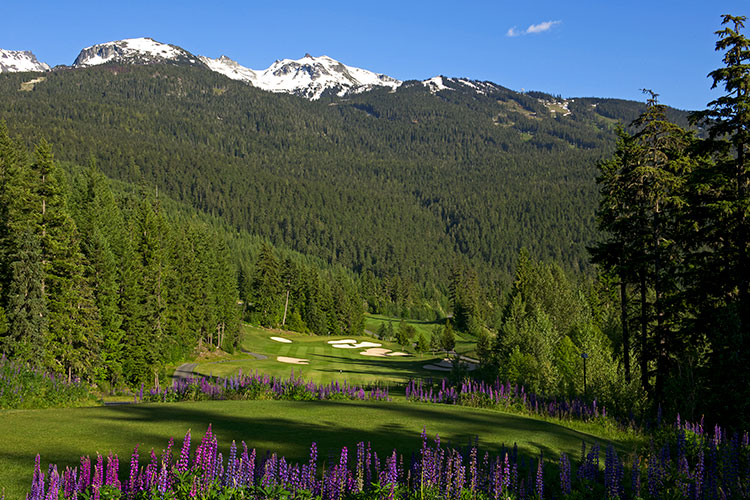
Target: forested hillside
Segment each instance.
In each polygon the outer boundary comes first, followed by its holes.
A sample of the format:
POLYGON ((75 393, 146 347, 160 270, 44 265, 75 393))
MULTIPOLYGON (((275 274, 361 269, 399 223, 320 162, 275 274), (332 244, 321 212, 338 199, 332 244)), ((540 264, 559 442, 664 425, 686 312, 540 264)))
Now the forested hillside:
POLYGON ((10 74, 0 77, 0 114, 11 132, 32 144, 44 137, 57 147, 59 158, 84 165, 92 155, 103 172, 114 178, 154 187, 209 214, 222 217, 232 227, 269 239, 272 243, 343 266, 368 277, 371 310, 385 305, 395 312, 420 308, 421 300, 445 304, 449 272, 458 263, 475 269, 480 282, 491 290, 509 282, 519 249, 525 247, 536 257, 553 259, 575 273, 590 270, 586 248, 595 240, 596 162, 612 152, 614 141, 613 123, 635 119, 643 106, 627 101, 588 99, 566 101, 541 93, 522 94, 484 83, 480 93, 471 82, 443 79, 448 87, 433 94, 421 82, 407 82, 395 92, 383 88, 346 99, 323 99, 312 102, 293 96, 266 93, 197 67, 155 66, 115 66, 51 72, 35 85, 22 85, 33 78, 31 74, 10 74))
POLYGON ((290 252, 280 254, 259 238, 229 228, 219 220, 143 187, 108 180, 92 162, 88 167, 58 164, 47 141, 40 142, 31 155, 8 135, 5 125, 0 125, 0 350, 5 355, 70 379, 81 378, 111 387, 156 380, 165 365, 191 355, 199 345, 234 350, 239 342, 239 321, 243 314, 261 324, 282 323, 280 299, 289 292, 287 324, 293 329, 321 333, 360 333, 362 328, 362 307, 352 279, 342 270, 321 274, 321 264, 290 252))

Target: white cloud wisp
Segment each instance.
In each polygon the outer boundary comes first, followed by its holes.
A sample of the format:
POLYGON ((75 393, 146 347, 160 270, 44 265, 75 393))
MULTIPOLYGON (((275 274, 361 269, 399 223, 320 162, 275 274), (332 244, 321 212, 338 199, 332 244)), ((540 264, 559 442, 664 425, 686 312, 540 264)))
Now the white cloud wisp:
POLYGON ((514 37, 523 35, 534 34, 539 34, 550 30, 554 26, 561 23, 563 21, 557 20, 555 21, 548 21, 542 22, 538 24, 534 24, 530 25, 527 29, 523 30, 518 30, 515 26, 510 28, 505 35, 509 37, 514 37))

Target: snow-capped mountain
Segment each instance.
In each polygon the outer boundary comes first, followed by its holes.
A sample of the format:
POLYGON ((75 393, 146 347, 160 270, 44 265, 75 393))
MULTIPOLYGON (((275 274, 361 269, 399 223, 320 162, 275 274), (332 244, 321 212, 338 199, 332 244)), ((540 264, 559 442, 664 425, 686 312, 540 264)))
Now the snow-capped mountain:
POLYGON ((253 83, 257 78, 257 72, 243 66, 226 56, 222 55, 219 59, 214 59, 202 56, 198 56, 199 58, 207 67, 213 71, 223 74, 231 79, 242 81, 248 83, 253 83))
MULTIPOLYGON (((395 91, 403 82, 389 76, 346 65, 327 56, 314 57, 309 54, 298 60, 286 59, 278 60, 265 70, 255 70, 243 66, 226 56, 222 56, 217 59, 196 55, 178 46, 162 43, 149 38, 132 38, 93 45, 82 50, 71 67, 82 68, 105 64, 148 64, 167 63, 200 66, 267 91, 293 94, 313 100, 326 96, 344 96, 364 92, 381 87, 389 88, 395 91)), ((492 83, 436 76, 420 83, 431 93, 460 89, 487 95, 502 88, 492 83)), ((50 66, 40 62, 28 51, 9 51, 0 49, 0 72, 15 71, 48 71, 50 66)), ((419 82, 409 82, 410 86, 419 82)))
POLYGON ((121 63, 142 64, 171 62, 169 63, 201 64, 197 56, 177 46, 158 42, 150 38, 133 38, 99 44, 84 48, 73 63, 74 68, 86 67, 109 63, 121 63))
POLYGON ((34 54, 29 51, 17 51, 0 49, 0 73, 7 72, 40 72, 49 71, 50 67, 45 63, 38 61, 34 54))
POLYGON ((461 89, 471 91, 480 94, 487 95, 503 89, 503 88, 491 82, 472 80, 461 78, 450 78, 442 76, 436 76, 421 82, 432 94, 445 90, 457 90, 461 89))
POLYGON ((240 80, 259 88, 273 92, 291 93, 315 100, 324 95, 344 96, 351 93, 357 93, 380 87, 398 88, 402 82, 389 76, 346 65, 327 56, 313 57, 307 53, 303 58, 296 60, 285 59, 275 62, 266 70, 254 70, 244 67, 224 56, 218 59, 200 58, 208 67, 233 79, 240 80))

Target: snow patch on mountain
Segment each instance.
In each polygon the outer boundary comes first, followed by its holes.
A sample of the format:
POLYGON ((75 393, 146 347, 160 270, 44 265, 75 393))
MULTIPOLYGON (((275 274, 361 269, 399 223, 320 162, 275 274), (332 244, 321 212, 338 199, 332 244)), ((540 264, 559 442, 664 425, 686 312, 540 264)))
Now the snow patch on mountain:
POLYGON ((165 62, 180 62, 192 64, 198 63, 197 57, 182 48, 172 45, 162 43, 149 38, 133 38, 104 43, 85 48, 80 52, 73 64, 75 68, 95 66, 111 62, 120 63, 130 63, 143 64, 165 62))
POLYGON ((220 73, 231 79, 250 83, 258 78, 255 71, 249 68, 243 66, 226 56, 223 55, 217 59, 213 59, 205 56, 197 56, 210 70, 220 73))
POLYGON ((431 93, 435 93, 442 90, 453 90, 453 89, 445 85, 444 78, 441 76, 435 76, 435 77, 422 81, 422 84, 429 89, 431 93))
POLYGON ((40 72, 49 71, 50 67, 45 63, 38 61, 35 55, 29 51, 17 51, 0 49, 0 73, 9 72, 40 72))
POLYGON ((491 82, 474 80, 470 80, 463 78, 449 78, 441 76, 434 77, 421 82, 432 94, 445 90, 457 90, 461 89, 484 95, 489 95, 502 89, 503 88, 491 82))
POLYGON ((297 60, 285 59, 276 61, 268 68, 262 71, 256 71, 256 78, 248 83, 270 92, 293 93, 315 101, 326 94, 342 97, 351 93, 359 93, 378 87, 388 87, 395 90, 402 82, 389 76, 346 65, 327 56, 314 57, 307 54, 302 58, 297 60))

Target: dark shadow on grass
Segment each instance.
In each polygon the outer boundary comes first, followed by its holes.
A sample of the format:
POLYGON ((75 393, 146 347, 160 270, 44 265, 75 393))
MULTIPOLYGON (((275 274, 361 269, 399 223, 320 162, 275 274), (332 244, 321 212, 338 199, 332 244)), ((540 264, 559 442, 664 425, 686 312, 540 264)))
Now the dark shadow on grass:
MULTIPOLYGON (((552 423, 494 411, 409 403, 343 402, 336 401, 276 402, 231 401, 227 402, 183 403, 155 405, 137 405, 86 409, 79 420, 66 424, 80 431, 97 435, 98 449, 85 449, 86 444, 56 439, 55 435, 43 435, 33 438, 40 448, 32 451, 0 449, 0 462, 19 472, 13 478, 3 477, 8 492, 25 491, 17 497, 22 498, 30 483, 35 453, 41 452, 44 464, 75 465, 79 456, 114 451, 119 454, 121 463, 125 464, 135 444, 141 443, 141 462, 152 447, 157 450, 165 448, 170 436, 175 438, 175 447, 179 448, 187 428, 192 430, 194 448, 210 422, 225 455, 232 441, 243 441, 263 455, 268 448, 294 461, 306 460, 311 442, 316 441, 322 458, 338 452, 345 445, 352 451, 358 441, 368 441, 381 456, 396 449, 407 458, 421 446, 420 431, 424 425, 431 438, 439 431, 443 442, 462 448, 478 435, 480 449, 497 455, 504 446, 513 447, 513 440, 503 436, 522 435, 518 442, 520 455, 530 458, 536 457, 541 450, 549 459, 556 458, 561 449, 575 456, 581 442, 602 442, 600 438, 552 423), (365 412, 372 421, 366 429, 358 428, 352 417, 365 412)), ((615 443, 621 451, 631 451, 627 443, 615 443)), ((7 498, 16 498, 15 492, 7 498)))

